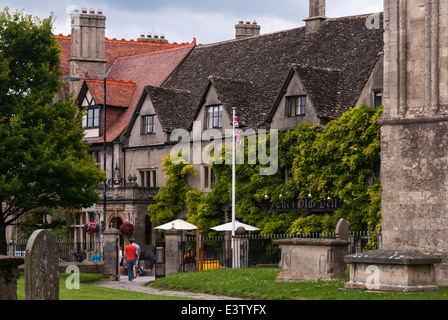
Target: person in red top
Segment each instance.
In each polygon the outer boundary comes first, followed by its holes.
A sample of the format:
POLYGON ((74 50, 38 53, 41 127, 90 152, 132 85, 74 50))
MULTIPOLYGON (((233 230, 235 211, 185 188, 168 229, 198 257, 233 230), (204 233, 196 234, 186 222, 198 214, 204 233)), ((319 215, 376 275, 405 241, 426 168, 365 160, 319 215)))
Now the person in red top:
POLYGON ((126 260, 128 273, 128 277, 129 281, 133 281, 134 279, 134 268, 137 252, 137 247, 133 245, 133 239, 129 239, 128 243, 130 244, 124 248, 124 256, 126 260))

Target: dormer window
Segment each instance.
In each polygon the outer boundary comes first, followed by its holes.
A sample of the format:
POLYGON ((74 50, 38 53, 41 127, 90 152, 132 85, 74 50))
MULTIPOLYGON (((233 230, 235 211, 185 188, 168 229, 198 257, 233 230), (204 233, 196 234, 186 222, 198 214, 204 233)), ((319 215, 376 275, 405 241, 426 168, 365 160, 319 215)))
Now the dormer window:
POLYGON ((95 128, 99 128, 100 124, 100 109, 97 105, 92 107, 87 108, 87 112, 84 116, 83 121, 83 127, 88 129, 95 128))
POLYGON ((144 135, 151 134, 155 134, 156 132, 156 126, 157 116, 155 115, 145 115, 147 116, 142 116, 142 134, 144 135))
POLYGON ((219 106, 211 106, 207 107, 207 129, 218 128, 222 128, 222 105, 217 105, 219 106))
POLYGON ((95 104, 93 97, 89 94, 85 97, 83 105, 87 110, 83 117, 82 127, 86 129, 99 128, 100 124, 100 109, 99 105, 95 104))
POLYGON ((288 116, 290 117, 301 116, 305 116, 306 110, 306 95, 301 95, 297 96, 292 96, 286 97, 287 108, 288 116))

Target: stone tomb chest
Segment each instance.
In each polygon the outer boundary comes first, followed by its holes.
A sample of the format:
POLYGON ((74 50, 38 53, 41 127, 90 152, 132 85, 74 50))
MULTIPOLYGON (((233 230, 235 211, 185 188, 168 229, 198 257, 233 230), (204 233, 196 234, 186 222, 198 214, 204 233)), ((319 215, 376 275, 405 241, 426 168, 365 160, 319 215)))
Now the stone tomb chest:
POLYGON ((357 254, 348 255, 343 259, 350 264, 350 281, 344 284, 345 289, 350 290, 364 290, 394 292, 430 292, 439 291, 439 287, 435 283, 435 279, 434 264, 442 262, 440 256, 427 255, 414 251, 382 250, 374 250, 357 254))
POLYGON ((345 272, 346 264, 343 260, 344 256, 348 254, 349 241, 338 239, 320 239, 296 238, 294 239, 286 239, 273 241, 281 247, 281 260, 280 265, 281 271, 276 279, 279 282, 284 282, 330 280, 346 280, 345 272))

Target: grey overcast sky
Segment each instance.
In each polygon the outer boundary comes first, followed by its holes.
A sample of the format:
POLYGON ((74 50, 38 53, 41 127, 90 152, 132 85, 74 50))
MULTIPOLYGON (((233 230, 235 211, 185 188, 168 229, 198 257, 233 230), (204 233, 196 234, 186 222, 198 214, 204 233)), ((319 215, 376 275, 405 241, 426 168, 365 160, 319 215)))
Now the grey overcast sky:
MULTIPOLYGON (((195 37, 198 43, 205 44, 228 40, 234 38, 234 25, 240 21, 256 21, 261 27, 261 33, 268 33, 298 27, 304 25, 303 19, 309 16, 309 0, 126 0, 28 0, 0 0, 0 11, 7 5, 11 10, 24 9, 25 13, 44 18, 49 16, 52 11, 56 17, 54 33, 68 35, 70 31, 69 15, 74 8, 101 9, 106 17, 106 37, 111 38, 124 39, 128 40, 138 38, 141 32, 162 35, 170 42, 191 42, 195 37)), ((331 18, 383 11, 383 0, 326 0, 327 8, 326 15, 331 18)))

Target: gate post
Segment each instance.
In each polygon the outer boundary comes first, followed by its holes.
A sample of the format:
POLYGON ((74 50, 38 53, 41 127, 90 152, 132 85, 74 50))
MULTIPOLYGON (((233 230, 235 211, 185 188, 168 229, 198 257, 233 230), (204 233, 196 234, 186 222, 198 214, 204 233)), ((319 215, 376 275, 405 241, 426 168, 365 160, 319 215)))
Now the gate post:
POLYGON ((196 230, 196 271, 202 271, 203 269, 204 251, 204 247, 203 230, 196 230))
POLYGON ((120 278, 119 273, 119 249, 118 245, 117 240, 119 236, 120 232, 118 229, 112 228, 108 228, 104 233, 104 253, 103 251, 104 259, 104 266, 103 273, 107 275, 114 275, 117 281, 120 278))
POLYGON ((181 231, 174 229, 170 229, 165 232, 165 277, 171 274, 178 273, 180 268, 181 262, 181 252, 180 247, 181 235, 181 231))

